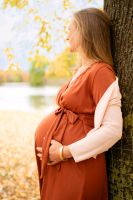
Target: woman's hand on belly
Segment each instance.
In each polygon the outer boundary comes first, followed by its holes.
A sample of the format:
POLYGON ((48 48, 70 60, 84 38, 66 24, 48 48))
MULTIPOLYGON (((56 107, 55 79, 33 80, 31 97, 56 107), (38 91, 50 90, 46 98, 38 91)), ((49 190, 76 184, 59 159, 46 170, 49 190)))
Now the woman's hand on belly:
MULTIPOLYGON (((49 148, 49 159, 47 164, 50 165, 54 165, 62 161, 60 155, 60 148, 62 145, 61 143, 55 140, 51 140, 51 144, 49 148)), ((63 158, 66 159, 72 157, 72 156, 67 146, 63 146, 63 158)), ((39 159, 42 160, 42 148, 40 147, 38 147, 36 148, 38 152, 37 156, 41 158, 39 159)))
POLYGON ((48 165, 54 165, 60 162, 61 162, 60 153, 60 147, 63 145, 61 143, 55 140, 51 140, 51 144, 49 148, 49 160, 48 165))

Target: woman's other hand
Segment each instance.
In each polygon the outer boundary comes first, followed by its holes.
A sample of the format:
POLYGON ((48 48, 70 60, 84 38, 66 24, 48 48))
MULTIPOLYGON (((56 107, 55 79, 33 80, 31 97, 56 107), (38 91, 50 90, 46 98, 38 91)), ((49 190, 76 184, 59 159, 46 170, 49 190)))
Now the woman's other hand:
POLYGON ((60 162, 61 162, 60 153, 60 147, 63 145, 61 143, 55 140, 51 140, 51 144, 49 150, 49 160, 48 165, 54 165, 60 162))
MULTIPOLYGON (((62 161, 60 157, 60 148, 62 145, 61 143, 55 140, 51 140, 51 144, 49 148, 49 159, 47 164, 50 165, 54 165, 62 161)), ((71 154, 67 146, 63 146, 63 150, 62 154, 63 152, 63 157, 64 159, 72 157, 71 156, 71 154)), ((38 147, 36 148, 38 152, 37 156, 41 158, 39 159, 42 160, 42 148, 40 147, 38 147)))

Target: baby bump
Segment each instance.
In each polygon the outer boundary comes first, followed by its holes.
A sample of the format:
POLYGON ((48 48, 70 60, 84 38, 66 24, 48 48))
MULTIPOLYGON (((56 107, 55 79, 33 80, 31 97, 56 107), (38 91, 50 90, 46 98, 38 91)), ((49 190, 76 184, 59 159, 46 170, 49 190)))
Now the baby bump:
MULTIPOLYGON (((89 123, 89 120, 81 120, 79 119, 73 124, 69 122, 67 122, 66 130, 65 131, 63 135, 62 142, 61 140, 62 144, 67 145, 68 145, 77 141, 85 137, 88 132, 93 128, 94 128, 93 123, 94 122, 89 123)), ((58 130, 57 131, 58 133, 58 130)))
MULTIPOLYGON (((55 131, 52 137, 56 140, 62 143, 63 144, 67 145, 77 141, 86 136, 86 134, 94 127, 93 118, 91 121, 87 118, 83 120, 79 119, 73 124, 67 118, 67 114, 63 115, 58 125, 58 127, 55 131)), ((46 135, 48 130, 49 130, 56 119, 54 119, 58 116, 56 116, 54 111, 53 111, 42 120, 36 130, 35 137, 35 142, 37 146, 42 146, 43 139, 46 135)))
POLYGON ((51 113, 44 117, 45 118, 41 121, 36 129, 35 134, 35 142, 36 146, 42 146, 43 139, 45 136, 47 132, 50 128, 56 116, 55 116, 54 112, 51 112, 51 113))

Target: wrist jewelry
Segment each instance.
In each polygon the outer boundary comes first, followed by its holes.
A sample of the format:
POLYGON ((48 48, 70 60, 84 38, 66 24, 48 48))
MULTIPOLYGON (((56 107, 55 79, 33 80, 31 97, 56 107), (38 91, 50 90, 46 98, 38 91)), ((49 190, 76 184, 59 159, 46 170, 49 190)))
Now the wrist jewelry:
POLYGON ((63 145, 61 145, 59 150, 60 152, 60 158, 62 161, 66 160, 63 156, 63 145))

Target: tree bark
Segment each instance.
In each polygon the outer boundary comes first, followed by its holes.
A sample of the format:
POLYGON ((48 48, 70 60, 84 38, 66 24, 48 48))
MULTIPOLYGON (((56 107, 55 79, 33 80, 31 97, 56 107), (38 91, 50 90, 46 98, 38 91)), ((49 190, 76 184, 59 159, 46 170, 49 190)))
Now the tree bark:
POLYGON ((109 200, 129 200, 133 199, 132 183, 133 181, 133 169, 132 165, 133 151, 133 22, 133 0, 104 0, 104 9, 110 17, 111 21, 111 47, 113 58, 115 71, 119 80, 120 91, 122 95, 122 110, 124 123, 123 132, 123 136, 121 140, 112 148, 108 151, 106 155, 107 161, 107 167, 109 186, 109 200))

